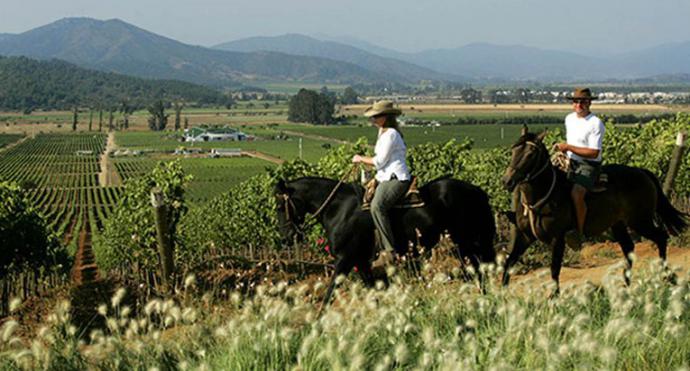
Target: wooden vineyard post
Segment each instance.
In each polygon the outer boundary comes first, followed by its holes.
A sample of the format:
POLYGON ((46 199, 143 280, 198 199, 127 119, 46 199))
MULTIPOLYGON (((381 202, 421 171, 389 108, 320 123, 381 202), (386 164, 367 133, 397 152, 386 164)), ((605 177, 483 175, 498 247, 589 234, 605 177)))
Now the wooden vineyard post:
POLYGON ((674 182, 683 159, 683 155, 685 148, 685 133, 679 132, 677 136, 676 145, 672 154, 668 172, 662 188, 664 194, 668 196, 673 187, 674 182))
POLYGON ((168 216, 168 208, 164 201, 163 193, 160 189, 154 188, 151 192, 151 202, 154 209, 155 218, 159 253, 161 265, 161 272, 162 282, 165 290, 170 288, 171 281, 174 270, 173 249, 173 245, 171 240, 168 216))

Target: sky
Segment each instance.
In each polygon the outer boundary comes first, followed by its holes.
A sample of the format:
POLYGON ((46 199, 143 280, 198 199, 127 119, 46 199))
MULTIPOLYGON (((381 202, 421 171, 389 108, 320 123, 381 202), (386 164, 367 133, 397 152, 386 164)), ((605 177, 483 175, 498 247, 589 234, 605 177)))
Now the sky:
POLYGON ((690 29, 687 22, 690 11, 690 0, 500 0, 246 0, 195 0, 191 1, 155 0, 0 0, 0 33, 20 33, 66 17, 89 17, 103 20, 117 18, 152 32, 190 44, 208 46, 252 36, 270 36, 292 33, 355 38, 392 49, 409 52, 440 48, 452 48, 478 42, 506 45, 520 45, 577 52, 590 55, 615 53, 640 49, 661 44, 690 41, 690 29))

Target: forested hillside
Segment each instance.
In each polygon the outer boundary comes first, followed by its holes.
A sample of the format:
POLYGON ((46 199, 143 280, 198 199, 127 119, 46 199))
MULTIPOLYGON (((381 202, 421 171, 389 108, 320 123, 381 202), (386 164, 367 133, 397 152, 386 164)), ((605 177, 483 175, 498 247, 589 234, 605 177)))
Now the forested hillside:
POLYGON ((223 95, 215 90, 195 84, 171 80, 151 80, 89 70, 59 60, 43 61, 34 60, 24 57, 0 57, 0 110, 17 110, 30 111, 36 109, 56 110, 69 109, 75 106, 83 107, 114 106, 125 100, 132 106, 143 106, 156 99, 179 99, 200 104, 222 103, 223 95))

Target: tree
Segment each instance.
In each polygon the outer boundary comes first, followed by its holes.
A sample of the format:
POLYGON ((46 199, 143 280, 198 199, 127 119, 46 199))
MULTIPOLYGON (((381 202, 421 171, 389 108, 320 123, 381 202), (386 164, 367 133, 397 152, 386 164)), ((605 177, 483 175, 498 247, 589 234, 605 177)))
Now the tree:
POLYGON ((333 97, 329 95, 320 94, 314 91, 305 89, 301 89, 297 94, 290 98, 288 112, 288 120, 292 122, 306 122, 314 124, 329 124, 333 122, 334 105, 335 103, 333 97))
POLYGON ((358 95, 357 93, 352 87, 348 86, 344 91, 342 96, 341 99, 341 103, 346 105, 350 104, 354 104, 358 103, 358 95))
POLYGON ((77 130, 78 116, 78 108, 75 106, 74 105, 73 111, 72 130, 72 131, 76 131, 77 130))
POLYGON ((181 112, 184 107, 184 103, 179 101, 176 101, 173 106, 173 107, 175 114, 175 127, 174 125, 175 131, 181 130, 180 129, 181 118, 180 116, 181 112))
POLYGON ((103 115, 103 110, 101 106, 99 106, 99 122, 98 131, 100 132, 102 131, 103 115))
POLYGON ((461 100, 465 103, 474 104, 480 102, 481 102, 482 96, 482 95, 481 91, 469 87, 464 89, 460 90, 460 94, 461 100))
POLYGON ((189 120, 187 116, 185 116, 184 121, 184 128, 185 130, 188 129, 189 125, 189 120))
POLYGON ((114 120, 114 113, 115 109, 114 107, 110 107, 108 110, 109 114, 108 119, 108 131, 110 132, 114 130, 113 122, 114 120))
POLYGON ((148 108, 150 115, 148 119, 149 129, 156 131, 160 131, 164 130, 167 125, 169 115, 165 113, 165 105, 162 100, 158 100, 151 104, 148 108))
POLYGON ((134 112, 135 108, 134 106, 130 105, 128 100, 124 99, 121 103, 119 109, 120 113, 122 113, 123 117, 123 127, 124 129, 128 129, 129 123, 129 116, 134 112))
POLYGON ((91 107, 89 110, 90 115, 89 118, 89 123, 88 130, 89 132, 92 131, 93 117, 93 110, 91 107))

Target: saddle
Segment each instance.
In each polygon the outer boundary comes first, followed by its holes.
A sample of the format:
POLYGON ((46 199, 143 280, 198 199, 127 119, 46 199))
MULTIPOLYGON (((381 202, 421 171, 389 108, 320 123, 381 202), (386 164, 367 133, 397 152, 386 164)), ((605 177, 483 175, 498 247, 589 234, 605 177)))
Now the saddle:
MULTIPOLYGON (((402 209, 423 207, 425 204, 420 195, 417 185, 417 178, 413 176, 409 187, 404 197, 393 206, 393 208, 402 209)), ((375 178, 369 181, 365 186, 365 190, 361 210, 369 210, 372 202, 378 182, 375 178)))
MULTIPOLYGON (((565 154, 561 152, 557 152, 552 155, 551 160, 552 164, 557 168, 566 173, 568 173, 570 164, 569 158, 565 154)), ((593 188, 588 192, 593 193, 598 193, 606 191, 608 188, 608 175, 602 168, 602 170, 597 179, 593 188)))

